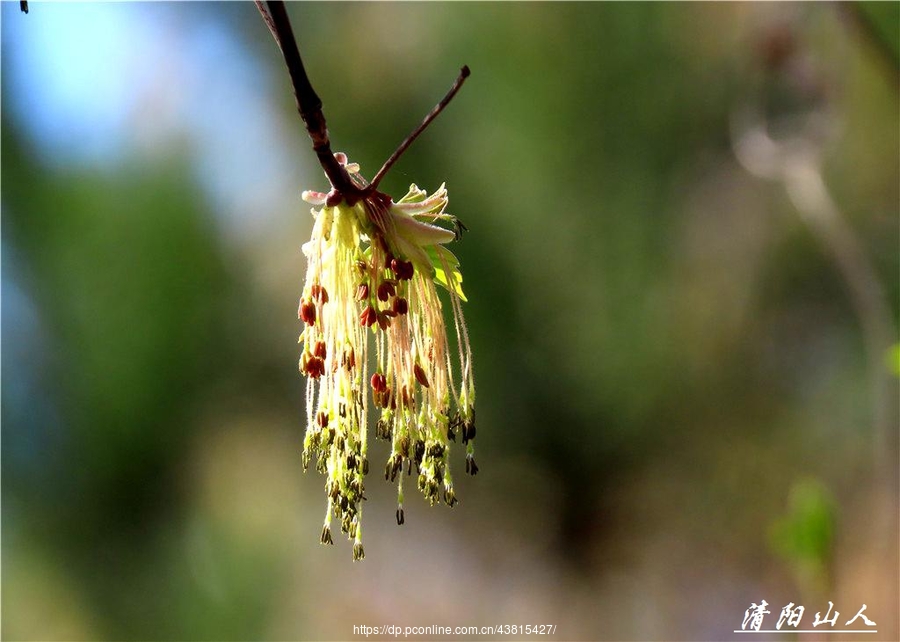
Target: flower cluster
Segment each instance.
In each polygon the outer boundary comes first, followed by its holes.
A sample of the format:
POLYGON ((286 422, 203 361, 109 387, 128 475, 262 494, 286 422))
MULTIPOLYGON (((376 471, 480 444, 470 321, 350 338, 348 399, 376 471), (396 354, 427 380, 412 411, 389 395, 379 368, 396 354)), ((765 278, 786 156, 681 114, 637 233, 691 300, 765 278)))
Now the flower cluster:
MULTIPOLYGON (((314 459, 317 470, 326 476, 327 511, 320 541, 332 544, 331 519, 340 519, 341 529, 353 542, 354 560, 363 558, 361 514, 369 465, 367 443, 369 398, 378 415, 374 436, 392 444, 385 468, 385 478, 398 484, 397 524, 404 524, 403 479, 416 468, 418 488, 432 505, 442 500, 451 507, 457 502, 449 465, 450 442, 460 437, 466 448, 466 471, 474 476, 478 470, 474 460, 475 398, 471 353, 461 306, 464 297, 458 259, 443 245, 458 238, 465 227, 445 211, 448 195, 443 185, 431 196, 413 184, 407 194, 397 202, 372 189, 352 205, 335 193, 303 192, 303 199, 316 206, 312 239, 302 248, 308 259, 308 271, 298 313, 302 321, 300 371, 307 377, 306 402, 308 425, 304 441, 303 462, 305 470, 314 459), (456 339, 454 351, 449 341, 436 285, 442 285, 449 293, 456 339)), ((364 185, 355 164, 348 164, 344 154, 335 155, 355 180, 364 185)))

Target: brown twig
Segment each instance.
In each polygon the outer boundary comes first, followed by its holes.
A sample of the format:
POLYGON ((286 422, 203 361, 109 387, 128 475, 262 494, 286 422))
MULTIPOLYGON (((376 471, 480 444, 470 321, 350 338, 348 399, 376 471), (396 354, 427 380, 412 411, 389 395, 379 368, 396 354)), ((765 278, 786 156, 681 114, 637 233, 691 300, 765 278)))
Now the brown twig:
POLYGON ((262 0, 254 0, 255 4, 281 51, 290 75, 299 112, 320 163, 333 188, 328 202, 345 200, 351 205, 372 195, 377 196, 377 186, 388 171, 412 143, 450 102, 470 74, 469 66, 463 66, 454 84, 445 96, 425 118, 419 126, 407 137, 384 164, 370 184, 354 181, 332 152, 321 101, 312 86, 306 73, 283 1, 270 0, 264 5, 262 0))
POLYGON ((414 141, 440 113, 447 105, 459 90, 465 80, 470 74, 468 66, 464 65, 461 69, 458 77, 451 88, 445 96, 432 110, 421 123, 401 144, 384 164, 372 180, 371 187, 376 188, 384 176, 399 158, 414 141))
POLYGON ((263 20, 279 47, 280 49, 281 45, 280 38, 270 15, 264 4, 263 0, 254 0, 254 3, 258 10, 263 20))
POLYGON ((270 0, 267 4, 268 11, 258 1, 256 5, 273 35, 283 55, 292 83, 299 113, 306 126, 306 130, 312 141, 314 150, 325 173, 334 189, 352 203, 362 197, 361 191, 351 180, 346 170, 337 160, 332 152, 321 101, 312 86, 306 73, 296 42, 284 3, 280 1, 270 0))

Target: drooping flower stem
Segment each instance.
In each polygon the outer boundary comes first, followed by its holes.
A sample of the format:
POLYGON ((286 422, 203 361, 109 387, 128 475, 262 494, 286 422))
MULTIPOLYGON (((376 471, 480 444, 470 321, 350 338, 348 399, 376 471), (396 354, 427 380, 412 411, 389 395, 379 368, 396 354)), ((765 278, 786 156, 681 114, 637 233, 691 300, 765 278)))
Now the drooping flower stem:
POLYGON ((471 349, 460 302, 465 300, 459 261, 445 245, 459 239, 465 226, 446 210, 448 199, 444 184, 430 195, 413 184, 399 201, 376 188, 395 162, 456 95, 470 71, 465 65, 448 93, 388 159, 370 184, 344 154, 332 152, 320 100, 307 77, 283 2, 255 3, 280 48, 292 81, 299 112, 332 189, 327 193, 305 190, 302 198, 316 207, 311 212, 315 220, 311 240, 303 246, 309 267, 297 315, 302 322, 300 371, 307 379, 306 399, 307 425, 302 456, 304 471, 312 464, 325 477, 326 513, 320 537, 322 544, 333 544, 331 524, 334 517, 353 544, 353 560, 365 558, 362 542, 362 503, 366 498, 365 478, 369 471, 368 432, 370 401, 378 415, 375 437, 391 444, 384 479, 397 483, 397 525, 405 523, 403 477, 416 470, 416 486, 431 505, 442 501, 452 508, 457 502, 450 467, 450 445, 460 433, 466 450, 466 472, 474 476, 478 470, 474 460, 475 394, 471 349), (459 364, 454 362, 437 285, 448 291, 459 364))
MULTIPOLYGON (((461 304, 465 299, 458 259, 444 246, 456 240, 455 218, 447 212, 447 191, 443 185, 431 195, 413 185, 403 199, 382 201, 377 192, 351 207, 342 201, 330 206, 328 194, 304 190, 303 199, 315 206, 312 239, 303 246, 309 265, 298 312, 302 324, 300 371, 307 377, 307 427, 302 458, 304 469, 312 465, 325 476, 328 501, 321 542, 331 544, 331 518, 338 518, 343 533, 354 542, 354 559, 362 559, 361 520, 369 466, 368 445, 369 399, 378 415, 374 436, 391 444, 385 467, 385 481, 397 482, 397 525, 405 523, 403 478, 416 470, 416 487, 431 505, 443 502, 452 508, 457 502, 450 466, 451 443, 460 435, 466 451, 465 471, 473 476, 479 471, 474 459, 475 393, 471 352, 461 304), (451 305, 459 363, 455 364, 437 286, 447 290, 451 305)), ((337 159, 355 179, 360 169, 339 153, 337 159)))

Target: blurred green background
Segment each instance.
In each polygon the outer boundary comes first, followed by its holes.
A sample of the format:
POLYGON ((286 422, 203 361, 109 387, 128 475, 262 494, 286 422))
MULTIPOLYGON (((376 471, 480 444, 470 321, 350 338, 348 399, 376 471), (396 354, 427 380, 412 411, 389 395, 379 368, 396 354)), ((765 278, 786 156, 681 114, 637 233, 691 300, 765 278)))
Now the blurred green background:
MULTIPOLYGON (((463 263, 478 387, 478 477, 457 476, 458 507, 433 507, 411 494, 403 528, 394 525, 394 488, 372 474, 365 520, 366 561, 353 564, 349 543, 317 544, 325 504, 321 476, 301 474, 304 382, 297 372, 297 307, 312 219, 299 191, 327 187, 296 112, 282 58, 251 3, 33 3, 28 16, 6 1, 2 10, 2 633, 9 640, 354 640, 353 625, 557 624, 555 640, 732 639, 751 602, 768 601, 767 629, 787 602, 806 606, 802 629, 834 602, 840 628, 864 603, 883 640, 898 639, 897 381, 884 361, 896 332, 900 289, 898 5, 644 3, 289 4, 308 72, 324 104, 335 150, 346 151, 369 177, 449 87, 462 63, 473 71, 461 94, 388 175, 381 188, 399 197, 412 181, 429 190, 447 181, 451 209, 472 231, 453 248, 463 263)), ((375 443, 373 461, 388 456, 384 443, 375 443)))

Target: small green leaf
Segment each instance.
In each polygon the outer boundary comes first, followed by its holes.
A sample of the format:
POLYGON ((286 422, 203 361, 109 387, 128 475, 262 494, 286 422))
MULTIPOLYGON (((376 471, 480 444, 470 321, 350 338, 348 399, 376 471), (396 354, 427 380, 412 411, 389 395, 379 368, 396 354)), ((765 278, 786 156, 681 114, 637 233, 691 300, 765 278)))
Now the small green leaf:
POLYGON ((427 196, 427 192, 421 189, 414 183, 410 185, 409 191, 396 203, 411 203, 424 201, 427 196))
POLYGON ((425 248, 427 254, 435 271, 435 280, 441 285, 449 291, 454 291, 462 300, 467 302, 467 299, 463 291, 461 286, 463 278, 459 268, 459 261, 455 255, 449 250, 442 246, 432 245, 425 248), (445 269, 450 271, 452 279, 452 288, 445 269))
POLYGON ((886 357, 887 366, 894 375, 900 377, 900 342, 892 346, 888 351, 886 357))

